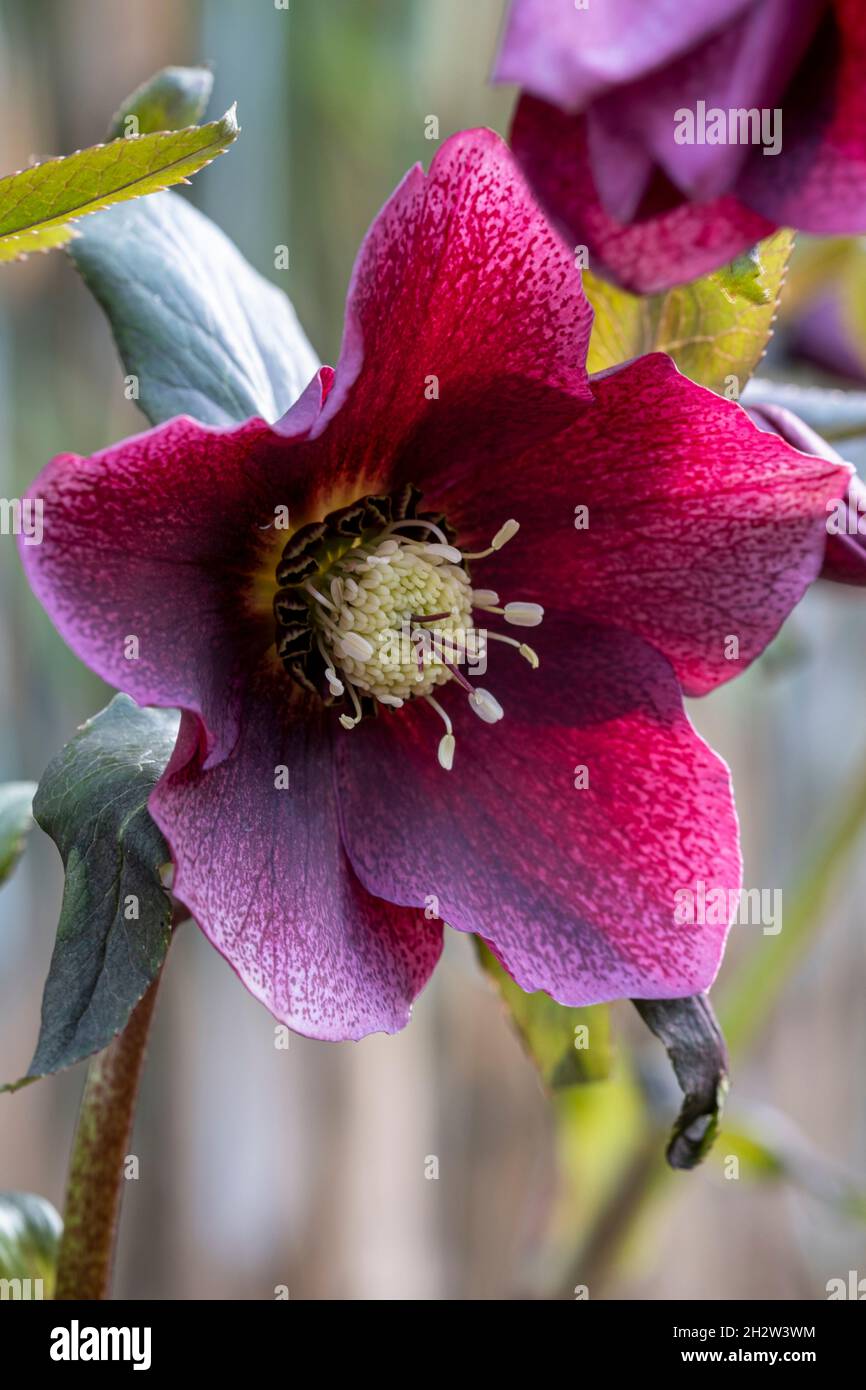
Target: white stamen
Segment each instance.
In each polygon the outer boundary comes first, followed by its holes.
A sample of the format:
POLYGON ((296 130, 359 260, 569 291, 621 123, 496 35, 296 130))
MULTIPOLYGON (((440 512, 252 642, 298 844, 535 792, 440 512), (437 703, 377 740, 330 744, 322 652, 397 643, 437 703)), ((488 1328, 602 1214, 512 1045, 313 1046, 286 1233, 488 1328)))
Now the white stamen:
POLYGON ((499 603, 499 596, 497 592, 489 589, 472 590, 471 600, 474 607, 496 607, 499 603))
POLYGON ((456 741, 454 735, 450 733, 445 733, 439 742, 437 755, 440 766, 445 770, 450 771, 453 767, 453 763, 456 745, 456 741))
POLYGON ((442 529, 431 521, 423 519, 405 519, 392 524, 388 529, 386 535, 407 527, 423 527, 439 537, 443 544, 448 544, 446 536, 442 529))
POLYGON ((519 530, 519 522, 512 518, 505 522, 499 529, 491 542, 491 546, 494 551, 501 549, 519 530))
POLYGON ((446 726, 446 732, 440 740, 438 747, 438 761, 444 770, 452 770, 456 744, 456 740, 453 734, 452 723, 446 711, 433 696, 427 695, 426 699, 428 704, 439 714, 446 726))
POLYGON ((512 625, 527 627, 537 626, 542 622, 544 615, 544 610, 542 606, 534 603, 518 602, 510 602, 505 605, 503 612, 506 622, 512 625))
POLYGON ((355 728, 356 721, 346 714, 340 714, 339 719, 340 724, 345 730, 350 731, 355 728))
POLYGON ((339 640, 342 650, 342 654, 350 657, 362 663, 370 660, 374 653, 374 648, 367 640, 358 633, 350 631, 339 633, 339 640))
POLYGON ((303 586, 305 590, 318 600, 322 605, 334 612, 338 611, 334 604, 317 590, 314 587, 308 580, 303 586))
POLYGON ((469 696, 469 704, 475 714, 485 722, 491 724, 498 722, 504 715, 504 710, 497 700, 487 691, 482 688, 476 688, 469 696))
POLYGON ((387 694, 383 694, 376 697, 381 704, 395 708, 401 708, 404 702, 402 698, 387 694))
POLYGON ((488 632, 487 637, 491 640, 498 641, 510 645, 518 650, 519 654, 528 662, 533 669, 538 669, 540 663, 540 659, 533 649, 526 644, 520 643, 516 640, 503 634, 488 632))
POLYGON ((427 557, 440 557, 455 564, 460 564, 463 558, 461 552, 454 547, 446 543, 442 544, 436 543, 429 543, 424 546, 423 554, 427 557))
POLYGON ((502 548, 519 530, 519 522, 512 518, 505 522, 496 533, 489 548, 483 551, 473 553, 463 552, 463 559, 469 560, 483 559, 502 548))
POLYGON ((540 660, 536 652, 526 644, 521 644, 519 648, 520 655, 528 662, 532 669, 539 669, 540 660))

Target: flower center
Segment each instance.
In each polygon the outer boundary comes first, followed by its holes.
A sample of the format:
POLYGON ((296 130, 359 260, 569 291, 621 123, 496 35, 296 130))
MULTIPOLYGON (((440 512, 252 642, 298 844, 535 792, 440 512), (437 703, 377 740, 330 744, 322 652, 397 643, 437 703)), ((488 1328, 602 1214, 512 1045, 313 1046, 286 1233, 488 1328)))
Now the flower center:
POLYGON ((329 703, 340 700, 346 707, 339 717, 343 729, 352 730, 366 715, 402 706, 407 700, 423 697, 445 724, 438 755, 442 768, 452 768, 455 741, 450 717, 432 692, 454 681, 462 687, 474 712, 485 722, 494 723, 503 717, 502 707, 489 692, 473 684, 469 676, 485 669, 489 639, 513 646, 535 669, 539 660, 531 648, 507 636, 478 627, 473 614, 498 615, 516 626, 536 626, 544 615, 536 604, 510 603, 501 608, 496 592, 473 588, 466 561, 482 559, 500 549, 520 529, 514 519, 503 524, 487 551, 467 555, 452 544, 453 534, 443 518, 415 512, 420 493, 410 487, 397 497, 367 497, 295 533, 286 547, 276 575, 281 587, 274 600, 278 653, 290 674, 308 689, 316 690, 329 703))

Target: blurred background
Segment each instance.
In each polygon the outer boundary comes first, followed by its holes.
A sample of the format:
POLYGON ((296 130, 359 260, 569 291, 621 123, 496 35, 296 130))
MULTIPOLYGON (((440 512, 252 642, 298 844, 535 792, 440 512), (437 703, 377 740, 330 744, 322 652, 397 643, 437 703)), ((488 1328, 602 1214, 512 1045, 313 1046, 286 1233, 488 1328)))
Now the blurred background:
MULTIPOLYGON (((664 1054, 626 1002, 611 1009, 614 1061, 610 1079, 547 1097, 467 939, 450 938, 444 961, 402 1036, 333 1046, 293 1037, 287 1052, 274 1048, 274 1023, 192 924, 181 929, 166 968, 132 1147, 141 1175, 126 1185, 115 1293, 138 1299, 270 1299, 281 1284, 297 1299, 449 1299, 570 1298, 584 1284, 591 1298, 824 1299, 827 1279, 866 1271, 866 938, 864 934, 866 753, 863 688, 866 605, 862 590, 818 584, 770 651, 742 680, 690 708, 699 729, 732 765, 743 827, 747 886, 784 889, 785 926, 777 938, 736 926, 714 997, 732 1038, 732 1088, 725 1129, 705 1167, 691 1174, 666 1173, 662 1149, 679 1100, 664 1054)), ((100 140, 121 98, 164 64, 213 64, 215 115, 237 100, 243 133, 232 151, 196 177, 188 195, 236 240, 251 263, 287 290, 322 360, 335 362, 352 259, 368 223, 410 164, 433 156, 424 119, 437 115, 441 134, 484 123, 506 134, 515 92, 486 84, 503 17, 504 0, 291 0, 287 10, 261 0, 0 0, 0 173, 100 140), (274 271, 274 246, 289 245, 291 270, 274 271)), ((50 456, 61 451, 90 452, 140 428, 105 321, 62 252, 5 267, 0 274, 0 496, 16 497, 50 456)), ((12 537, 0 537, 0 780, 38 778, 52 754, 109 695, 64 648, 22 580, 12 537)), ((31 1056, 63 884, 55 848, 38 829, 0 901, 0 1081, 21 1075, 31 1056)), ((0 1098, 0 1188, 38 1191, 59 1206, 84 1067, 0 1098)), ((864 252, 853 243, 792 279, 792 305, 830 294, 864 252)), ((856 358, 793 368, 801 381, 828 380, 828 369, 859 381, 856 358)), ((786 376, 785 347, 798 347, 797 326, 783 322, 767 371, 786 376)))

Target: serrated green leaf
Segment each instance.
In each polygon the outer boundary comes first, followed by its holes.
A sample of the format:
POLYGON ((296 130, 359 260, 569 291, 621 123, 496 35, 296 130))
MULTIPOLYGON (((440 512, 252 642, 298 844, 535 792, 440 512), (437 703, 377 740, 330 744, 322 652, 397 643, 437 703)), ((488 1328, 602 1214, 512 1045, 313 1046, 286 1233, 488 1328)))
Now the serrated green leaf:
POLYGON ((764 268, 757 246, 751 249, 711 274, 710 278, 716 281, 730 302, 735 302, 737 298, 742 298, 755 305, 765 305, 770 302, 770 291, 765 282, 764 268))
POLYGON ((35 783, 19 782, 0 785, 0 885, 9 877, 23 850, 25 837, 33 822, 32 804, 36 789, 35 783))
POLYGON ((50 1202, 38 1195, 18 1192, 0 1192, 0 1279, 10 1282, 2 1296, 14 1299, 50 1299, 53 1293, 56 1264, 62 1227, 61 1218, 50 1202), (32 1282, 42 1280, 41 1287, 32 1282))
POLYGON ((13 260, 36 250, 46 250, 63 243, 75 234, 74 221, 111 205, 150 194, 182 182, 227 149, 239 133, 233 106, 220 120, 178 131, 168 131, 112 141, 34 166, 0 180, 0 262, 13 260))
POLYGON ((5 1090, 69 1066, 104 1047, 119 1033, 161 967, 169 941, 172 904, 159 875, 170 853, 147 808, 148 799, 173 750, 178 724, 176 712, 140 708, 125 695, 117 695, 104 711, 85 724, 49 766, 39 785, 33 808, 36 821, 54 839, 65 865, 66 877, 57 938, 43 997, 41 1030, 35 1054, 26 1076, 5 1090))
POLYGON ((683 1104, 674 1126, 666 1154, 670 1166, 679 1169, 692 1169, 706 1156, 717 1135, 728 1086, 726 1045, 708 997, 702 994, 691 997, 655 1000, 637 999, 632 1001, 646 1024, 664 1046, 683 1094, 683 1104))
POLYGON ((153 425, 183 413, 211 425, 229 425, 258 414, 272 423, 289 409, 320 366, 287 296, 252 268, 230 240, 206 217, 176 194, 166 193, 90 218, 69 251, 85 282, 107 314, 126 372, 138 378, 140 407, 153 425))
POLYGON ((559 1004, 544 992, 525 993, 511 978, 488 948, 476 938, 477 953, 480 963, 495 984, 527 1053, 535 1063, 546 1085, 553 1090, 606 1078, 612 1066, 608 1009, 604 1006, 570 1008, 559 1004))
POLYGON ((207 106, 213 87, 213 74, 209 68, 170 66, 162 69, 138 87, 122 104, 112 119, 108 135, 109 140, 125 136, 177 129, 192 125, 200 120, 207 106))
POLYGON ((793 240, 794 233, 783 229, 754 248, 761 269, 746 277, 743 265, 739 272, 718 272, 661 294, 639 297, 608 284, 584 271, 584 287, 596 313, 589 349, 588 366, 590 373, 603 371, 638 356, 657 350, 667 352, 686 376, 724 395, 741 391, 763 355, 770 337, 793 240), (748 284, 748 295, 738 291, 744 284, 748 284), (737 379, 733 390, 729 378, 737 379))

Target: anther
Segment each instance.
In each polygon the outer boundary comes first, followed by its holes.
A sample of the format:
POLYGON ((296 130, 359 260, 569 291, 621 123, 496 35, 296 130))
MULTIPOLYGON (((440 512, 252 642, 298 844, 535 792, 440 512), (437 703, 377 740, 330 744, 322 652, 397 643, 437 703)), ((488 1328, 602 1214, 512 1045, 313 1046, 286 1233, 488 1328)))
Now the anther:
POLYGON ((511 602, 506 604, 503 610, 505 621, 512 625, 527 627, 539 626, 544 616, 544 610, 542 606, 534 603, 518 602, 511 602))
POLYGON ((497 700, 487 691, 479 687, 473 690, 469 697, 469 704, 475 714, 485 722, 491 724, 498 722, 504 715, 504 710, 497 700))
POLYGON ((470 560, 482 559, 501 549, 519 530, 519 522, 512 518, 505 522, 495 534, 489 548, 481 552, 469 553, 463 551, 463 560, 470 560))
POLYGON ((374 648, 366 639, 356 632, 339 632, 338 637, 344 654, 360 662, 368 662, 374 654, 374 648))
POLYGON ((452 770, 456 743, 450 718, 439 702, 431 695, 425 697, 428 703, 439 715, 445 724, 446 732, 440 740, 438 747, 438 761, 444 770, 452 770))

